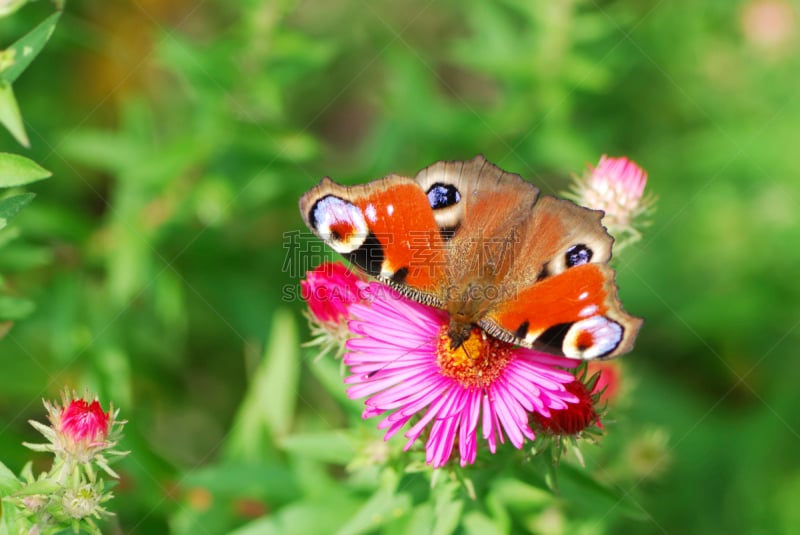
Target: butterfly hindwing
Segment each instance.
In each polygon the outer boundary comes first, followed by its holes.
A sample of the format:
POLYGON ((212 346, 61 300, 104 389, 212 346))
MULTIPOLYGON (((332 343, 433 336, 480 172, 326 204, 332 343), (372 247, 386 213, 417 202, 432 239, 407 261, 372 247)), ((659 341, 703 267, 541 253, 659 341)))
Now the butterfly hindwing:
POLYGON ((613 356, 629 351, 641 323, 640 319, 632 317, 622 310, 616 295, 612 269, 606 265, 595 263, 586 263, 539 281, 528 287, 520 290, 513 298, 508 298, 485 316, 481 323, 484 330, 495 337, 527 346, 563 354, 571 358, 588 359, 613 356))
POLYGON ((610 258, 613 240, 601 224, 602 212, 580 207, 569 201, 546 196, 539 199, 532 210, 520 244, 523 262, 516 262, 502 283, 506 291, 506 298, 483 316, 481 323, 488 332, 498 337, 529 347, 534 347, 562 354, 571 358, 588 359, 613 356, 629 351, 642 321, 625 313, 617 297, 613 270, 606 264, 610 258))

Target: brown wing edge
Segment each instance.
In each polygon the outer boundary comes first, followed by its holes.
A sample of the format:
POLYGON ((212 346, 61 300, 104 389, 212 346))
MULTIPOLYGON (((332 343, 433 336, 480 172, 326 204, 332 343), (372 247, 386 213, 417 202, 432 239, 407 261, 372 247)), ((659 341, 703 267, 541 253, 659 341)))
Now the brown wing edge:
POLYGON ((524 179, 521 175, 504 170, 492 162, 486 159, 481 153, 468 160, 441 160, 427 166, 419 171, 414 178, 419 184, 429 186, 433 183, 428 180, 429 175, 433 174, 446 176, 455 183, 461 184, 472 178, 484 180, 493 178, 496 186, 504 182, 509 182, 531 188, 535 191, 535 196, 539 194, 539 189, 532 183, 524 179))

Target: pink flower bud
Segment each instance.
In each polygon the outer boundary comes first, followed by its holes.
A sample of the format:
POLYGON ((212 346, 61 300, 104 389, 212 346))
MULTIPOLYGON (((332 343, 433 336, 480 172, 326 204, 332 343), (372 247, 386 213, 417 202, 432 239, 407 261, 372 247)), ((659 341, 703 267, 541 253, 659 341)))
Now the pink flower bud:
POLYGON ((117 443, 121 435, 121 429, 125 422, 117 420, 119 410, 112 407, 106 413, 97 399, 87 402, 88 392, 83 398, 65 389, 60 403, 43 400, 51 426, 46 426, 33 420, 29 422, 49 440, 48 444, 24 444, 35 451, 51 451, 58 458, 81 464, 96 462, 105 471, 114 477, 118 476, 108 467, 104 452, 113 455, 124 455, 125 453, 111 450, 117 443))
POLYGON ((592 208, 604 210, 608 219, 618 226, 629 225, 632 219, 640 211, 640 203, 647 180, 647 174, 638 165, 624 157, 618 158, 610 158, 604 155, 600 160, 597 166, 591 172, 585 192, 586 205, 592 208))
POLYGON ((365 282, 342 263, 325 262, 313 270, 308 272, 305 280, 301 281, 301 295, 308 305, 310 325, 313 338, 307 345, 316 345, 321 347, 320 355, 330 352, 341 356, 343 345, 350 334, 346 323, 351 305, 364 302, 369 298, 365 282))
POLYGON ((82 399, 73 399, 62 411, 60 417, 60 430, 66 438, 76 442, 86 442, 91 443, 102 442, 108 433, 109 415, 103 411, 97 399, 89 403, 82 399))
POLYGON ((595 168, 589 167, 589 172, 576 180, 571 191, 566 195, 580 205, 606 212, 602 222, 616 240, 615 251, 619 251, 625 246, 638 240, 640 236, 639 228, 645 226, 646 222, 636 221, 652 207, 654 200, 652 196, 645 196, 644 192, 647 181, 647 173, 635 163, 625 157, 608 157, 603 155, 595 168))
POLYGON ((306 280, 301 281, 301 295, 306 301, 313 318, 319 322, 336 325, 348 316, 348 310, 351 304, 363 301, 363 293, 358 284, 362 280, 341 262, 334 263, 326 262, 306 274, 306 280))

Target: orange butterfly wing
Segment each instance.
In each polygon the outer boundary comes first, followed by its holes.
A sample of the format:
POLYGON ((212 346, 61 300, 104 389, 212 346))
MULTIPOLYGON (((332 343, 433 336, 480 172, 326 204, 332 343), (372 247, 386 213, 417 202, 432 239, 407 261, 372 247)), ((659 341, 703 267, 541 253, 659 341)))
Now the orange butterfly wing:
POLYGON ((604 264, 587 263, 569 269, 560 274, 547 278, 519 291, 516 296, 501 303, 486 315, 480 323, 486 332, 498 338, 516 342, 528 346, 561 353, 571 358, 588 359, 614 356, 630 351, 642 321, 625 313, 617 299, 613 270, 604 264))
POLYGON ((425 193, 416 182, 405 177, 394 175, 365 185, 342 186, 326 178, 300 199, 300 210, 308 227, 329 245, 365 272, 394 287, 415 300, 442 307, 438 291, 445 282, 446 247, 425 193))

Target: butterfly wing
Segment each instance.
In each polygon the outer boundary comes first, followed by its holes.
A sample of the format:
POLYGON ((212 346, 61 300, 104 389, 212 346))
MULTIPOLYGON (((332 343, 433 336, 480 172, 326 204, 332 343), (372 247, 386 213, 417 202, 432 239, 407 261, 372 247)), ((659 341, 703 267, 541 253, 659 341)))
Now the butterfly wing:
POLYGON ((435 306, 443 307, 439 290, 444 284, 445 244, 425 193, 415 181, 406 177, 393 175, 364 185, 342 186, 325 177, 318 185, 302 196, 299 202, 300 211, 308 227, 327 244, 365 272, 392 286, 414 300, 435 306))
POLYGON ((630 351, 642 321, 626 313, 618 299, 614 270, 606 264, 610 259, 613 240, 601 224, 602 212, 586 209, 565 200, 544 196, 536 203, 521 234, 519 255, 502 283, 509 294, 484 315, 479 323, 488 333, 503 340, 562 354, 570 358, 585 359, 612 357, 630 351))

